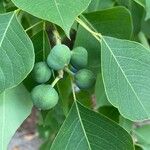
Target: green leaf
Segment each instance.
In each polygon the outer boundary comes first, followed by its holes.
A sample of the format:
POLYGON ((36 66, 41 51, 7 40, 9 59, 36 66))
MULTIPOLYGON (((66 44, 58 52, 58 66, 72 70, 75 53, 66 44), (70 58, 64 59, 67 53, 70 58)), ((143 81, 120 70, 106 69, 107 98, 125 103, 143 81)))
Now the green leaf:
POLYGON ((106 94, 110 103, 119 109, 120 113, 126 118, 130 120, 136 121, 137 120, 142 120, 150 118, 150 108, 149 110, 150 103, 149 99, 150 95, 149 90, 150 92, 150 69, 149 71, 150 63, 150 51, 142 46, 142 45, 136 42, 134 42, 126 40, 122 40, 114 38, 108 37, 104 37, 102 40, 102 73, 106 94))
POLYGON ((23 85, 18 85, 20 86, 7 90, 1 94, 0 95, 0 115, 1 113, 0 122, 0 149, 2 150, 6 150, 9 143, 11 139, 15 132, 22 123, 28 116, 31 112, 32 106, 30 95, 23 85))
POLYGON ((119 114, 118 109, 112 106, 102 106, 104 107, 100 107, 98 110, 98 112, 106 116, 112 120, 118 123, 119 121, 119 114))
POLYGON ((145 8, 145 0, 133 0, 140 5, 145 8))
POLYGON ((75 102, 72 106, 67 118, 61 128, 52 145, 51 150, 61 150, 59 149, 68 150, 111 150, 117 150, 115 149, 122 150, 126 149, 129 150, 133 150, 133 145, 132 140, 129 134, 119 126, 115 123, 111 121, 103 116, 86 108, 78 102, 75 102))
POLYGON ((137 0, 135 3, 135 0, 117 0, 117 3, 120 5, 122 5, 128 8, 130 11, 132 17, 133 23, 133 32, 135 35, 138 34, 139 30, 140 32, 141 27, 141 23, 143 16, 144 12, 144 8, 140 6, 138 2, 137 4, 137 0))
POLYGON ((120 115, 119 120, 119 124, 129 133, 132 131, 133 127, 133 122, 127 119, 120 115))
POLYGON ((143 148, 139 145, 135 145, 135 150, 143 150, 143 148))
POLYGON ((97 11, 102 9, 106 9, 113 6, 115 2, 114 0, 92 0, 92 1, 89 6, 86 12, 88 12, 97 11))
POLYGON ((83 14, 86 18, 97 31, 103 35, 111 36, 124 39, 129 39, 131 37, 132 31, 132 24, 131 15, 129 11, 124 7, 114 7, 114 8, 98 11, 90 13, 83 14), (119 27, 118 25, 119 23, 119 27), (125 19, 122 19, 123 18, 125 19))
POLYGON ((26 11, 31 14, 44 20, 46 20, 54 23, 58 25, 64 30, 67 35, 68 37, 69 35, 69 31, 75 20, 77 16, 81 14, 88 6, 91 0, 76 0, 72 1, 68 0, 63 1, 61 0, 24 0, 12 0, 16 6, 25 11, 26 11))
POLYGON ((3 0, 0 0, 0 13, 4 13, 5 12, 4 3, 3 5, 3 0))
POLYGON ((11 88, 16 86, 23 81, 32 69, 34 64, 34 51, 33 46, 31 41, 16 18, 15 13, 9 13, 5 14, 1 14, 0 17, 0 58, 1 56, 0 65, 0 93, 9 88, 11 88))
POLYGON ((70 76, 68 76, 70 75, 66 76, 58 82, 57 86, 60 98, 62 102, 63 108, 63 110, 66 117, 69 111, 70 99, 70 97, 69 97, 72 91, 71 84, 70 76))
POLYGON ((146 2, 146 9, 145 7, 146 11, 146 15, 145 20, 148 20, 150 17, 150 1, 149 0, 145 0, 146 2))
POLYGON ((31 37, 31 39, 33 43, 35 51, 36 58, 35 61, 37 62, 42 61, 47 58, 48 55, 51 49, 50 43, 48 38, 48 34, 47 34, 46 30, 41 30, 41 31, 31 37))
POLYGON ((136 136, 138 143, 143 149, 144 150, 149 150, 150 146, 150 135, 149 137, 150 131, 150 125, 148 124, 143 126, 142 126, 138 128, 135 128, 134 131, 133 131, 136 136))
POLYGON ((112 105, 108 102, 104 87, 101 73, 100 72, 97 76, 97 78, 95 88, 96 103, 96 108, 98 108, 104 106, 108 106, 112 105))

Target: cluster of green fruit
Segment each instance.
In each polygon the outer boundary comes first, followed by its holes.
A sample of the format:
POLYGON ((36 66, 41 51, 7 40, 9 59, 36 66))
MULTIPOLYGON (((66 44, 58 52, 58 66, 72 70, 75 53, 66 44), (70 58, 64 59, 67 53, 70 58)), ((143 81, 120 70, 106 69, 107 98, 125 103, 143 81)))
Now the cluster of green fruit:
POLYGON ((86 67, 88 60, 88 53, 86 49, 82 47, 80 47, 74 48, 71 52, 70 50, 67 46, 62 44, 57 44, 59 45, 54 46, 50 53, 49 54, 46 62, 39 62, 35 64, 33 71, 33 76, 36 82, 41 84, 35 87, 34 87, 31 93, 33 104, 38 108, 42 110, 45 110, 53 108, 57 103, 59 98, 57 91, 56 91, 53 86, 55 85, 45 84, 45 83, 50 80, 50 79, 52 75, 52 70, 58 71, 61 70, 65 70, 66 66, 68 69, 69 64, 71 64, 70 66, 76 70, 74 73, 72 72, 76 85, 81 89, 87 89, 91 88, 94 84, 95 83, 95 79, 94 75, 90 70, 86 69, 83 69, 86 67))

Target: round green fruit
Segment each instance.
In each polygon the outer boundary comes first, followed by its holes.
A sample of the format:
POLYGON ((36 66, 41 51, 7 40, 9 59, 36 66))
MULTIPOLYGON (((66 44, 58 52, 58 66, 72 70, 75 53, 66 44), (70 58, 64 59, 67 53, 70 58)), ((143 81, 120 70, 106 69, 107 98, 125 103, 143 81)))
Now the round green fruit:
POLYGON ((38 83, 44 83, 48 81, 51 77, 52 74, 51 71, 46 62, 39 62, 37 63, 36 63, 33 69, 33 72, 32 72, 34 80, 38 83))
POLYGON ((64 68, 64 67, 70 63, 71 56, 71 52, 69 48, 65 45, 61 44, 57 44, 59 45, 54 46, 51 51, 49 55, 48 54, 47 63, 49 66, 50 67, 55 70, 60 70, 64 68))
POLYGON ((72 50, 71 63, 74 67, 78 69, 85 68, 88 62, 88 53, 86 49, 82 47, 77 47, 72 50))
POLYGON ((84 69, 82 69, 78 71, 75 75, 75 82, 77 86, 81 89, 88 89, 92 87, 95 83, 95 77, 93 73, 94 72, 89 71, 91 70, 84 69))
POLYGON ((58 103, 58 99, 59 99, 57 91, 50 85, 42 84, 40 85, 39 85, 33 88, 32 92, 31 90, 31 95, 34 106, 42 110, 47 110, 52 108, 58 103))

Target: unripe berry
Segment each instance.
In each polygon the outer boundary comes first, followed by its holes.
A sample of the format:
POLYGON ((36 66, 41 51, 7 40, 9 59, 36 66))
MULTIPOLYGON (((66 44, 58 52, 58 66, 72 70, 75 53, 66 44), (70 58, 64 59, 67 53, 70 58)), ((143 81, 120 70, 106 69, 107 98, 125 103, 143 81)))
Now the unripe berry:
POLYGON ((95 83, 95 77, 93 73, 94 72, 89 71, 91 70, 86 69, 82 69, 78 71, 75 75, 75 82, 77 86, 81 89, 88 89, 92 87, 95 83))
POLYGON ((58 103, 58 99, 59 99, 57 91, 50 85, 42 84, 40 85, 39 85, 33 88, 32 93, 31 91, 31 95, 34 106, 42 110, 47 110, 52 108, 58 103))
POLYGON ((88 53, 86 49, 82 47, 77 47, 72 50, 71 63, 75 68, 80 69, 85 68, 88 62, 88 53))
POLYGON ((70 63, 71 56, 71 52, 69 48, 65 45, 61 44, 57 44, 59 45, 54 46, 51 51, 49 55, 48 54, 47 62, 49 66, 50 67, 55 70, 60 70, 64 68, 64 67, 70 63))
POLYGON ((33 69, 33 72, 32 72, 34 80, 38 83, 43 83, 47 82, 50 78, 52 73, 51 72, 50 68, 48 66, 45 62, 39 62, 37 63, 36 63, 33 69))

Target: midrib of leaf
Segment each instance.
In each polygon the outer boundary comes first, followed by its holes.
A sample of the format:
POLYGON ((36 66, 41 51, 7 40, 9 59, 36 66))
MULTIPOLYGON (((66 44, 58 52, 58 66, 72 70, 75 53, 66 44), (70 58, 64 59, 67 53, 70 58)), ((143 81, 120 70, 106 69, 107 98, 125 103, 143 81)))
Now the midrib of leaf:
MULTIPOLYGON (((148 118, 148 116, 149 116, 146 109, 145 109, 138 96, 135 91, 130 82, 126 76, 126 75, 121 67, 114 54, 110 47, 107 43, 104 38, 102 40, 104 41, 110 52, 117 64, 122 73, 130 87, 137 99, 140 104, 145 112, 148 118)), ((107 92, 106 90, 107 98, 108 96, 107 92)), ((105 83, 104 82, 104 84, 105 84, 105 83)))
POLYGON ((81 126, 86 139, 87 143, 89 147, 89 150, 93 150, 92 149, 89 142, 88 138, 86 134, 86 132, 84 128, 84 126, 82 122, 82 121, 79 110, 78 106, 76 101, 75 100, 75 104, 77 112, 81 126))
POLYGON ((2 102, 3 106, 2 107, 2 119, 3 117, 2 125, 2 129, 1 127, 2 131, 1 139, 2 141, 2 148, 1 146, 2 150, 4 149, 4 130, 6 122, 6 118, 5 117, 6 113, 5 106, 5 92, 3 92, 3 97, 2 102))
POLYGON ((0 47, 1 47, 4 39, 7 33, 9 27, 14 16, 14 12, 10 19, 5 30, 1 40, 0 43, 0 47))
POLYGON ((54 3, 59 15, 61 21, 63 26, 63 28, 65 28, 65 24, 62 17, 59 9, 58 4, 56 0, 54 0, 54 3))
MULTIPOLYGON (((74 101, 77 112, 79 119, 79 121, 80 123, 84 134, 88 145, 89 146, 89 150, 93 150, 92 149, 90 145, 88 138, 86 134, 86 132, 84 128, 84 126, 82 122, 82 121, 78 107, 77 103, 78 102, 74 101)), ((60 130, 61 132, 61 129, 66 122, 66 120, 63 122, 63 124, 60 129, 54 140, 52 145, 51 148, 53 148, 53 143, 54 145, 56 138, 57 140, 57 135, 58 137, 60 130)), ((67 118, 69 115, 73 107, 72 107, 66 117, 67 118)), ((65 150, 66 150, 67 146, 66 144, 65 150)))

